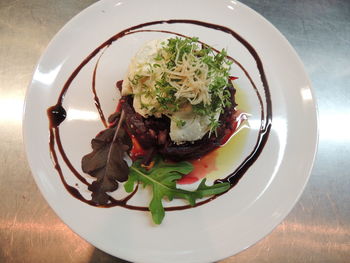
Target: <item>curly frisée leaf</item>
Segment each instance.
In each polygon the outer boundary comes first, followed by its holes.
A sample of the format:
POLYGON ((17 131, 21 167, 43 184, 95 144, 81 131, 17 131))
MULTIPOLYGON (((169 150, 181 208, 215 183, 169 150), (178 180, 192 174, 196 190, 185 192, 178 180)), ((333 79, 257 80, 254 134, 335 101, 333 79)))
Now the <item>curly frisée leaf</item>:
POLYGON ((156 224, 160 224, 165 216, 165 211, 161 200, 166 196, 170 202, 175 198, 179 198, 187 200, 191 206, 195 205, 197 199, 222 193, 226 191, 230 188, 230 183, 225 183, 215 184, 211 186, 207 186, 204 178, 195 191, 189 191, 177 188, 176 181, 186 174, 190 173, 193 169, 192 163, 186 162, 181 162, 174 164, 165 162, 158 156, 157 156, 153 167, 148 170, 142 167, 141 162, 139 161, 134 162, 130 169, 128 181, 124 185, 124 187, 127 192, 132 192, 134 188, 135 183, 141 183, 144 187, 151 186, 153 194, 152 200, 149 205, 149 209, 152 215, 153 222, 156 224))

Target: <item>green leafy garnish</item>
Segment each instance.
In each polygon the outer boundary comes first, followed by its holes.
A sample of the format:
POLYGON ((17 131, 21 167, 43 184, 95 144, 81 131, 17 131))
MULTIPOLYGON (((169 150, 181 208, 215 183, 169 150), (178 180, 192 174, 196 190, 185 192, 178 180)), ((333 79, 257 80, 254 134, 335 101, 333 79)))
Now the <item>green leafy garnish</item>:
POLYGON ((124 185, 125 190, 129 193, 133 191, 136 183, 140 183, 144 186, 151 186, 153 194, 152 200, 149 205, 149 209, 152 215, 153 222, 156 224, 160 224, 165 216, 165 211, 161 200, 165 197, 170 201, 176 198, 186 199, 190 205, 194 207, 196 200, 201 198, 220 194, 228 190, 230 187, 230 183, 221 183, 210 186, 205 185, 206 179, 203 179, 198 187, 195 191, 189 191, 177 188, 176 183, 183 175, 190 173, 193 169, 192 163, 186 162, 170 163, 164 162, 158 155, 154 160, 154 164, 152 168, 148 170, 142 166, 142 161, 135 161, 131 167, 128 180, 124 185))
POLYGON ((181 128, 186 125, 186 121, 179 119, 174 119, 176 123, 177 127, 181 128))
POLYGON ((217 120, 212 116, 210 116, 209 121, 210 121, 209 128, 210 128, 209 133, 209 138, 213 132, 216 133, 216 131, 220 124, 219 120, 217 120))

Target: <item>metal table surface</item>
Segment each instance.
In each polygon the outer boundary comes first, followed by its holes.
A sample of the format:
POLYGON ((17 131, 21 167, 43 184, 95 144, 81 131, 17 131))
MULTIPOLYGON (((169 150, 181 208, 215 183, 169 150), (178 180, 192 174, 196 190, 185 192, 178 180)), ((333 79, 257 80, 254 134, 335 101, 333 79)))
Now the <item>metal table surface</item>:
MULTIPOLYGON (((244 0, 243 2, 263 15, 283 33, 294 47, 300 56, 312 81, 319 109, 320 131, 319 149, 310 180, 300 200, 285 220, 268 236, 250 248, 221 262, 350 262, 350 164, 348 160, 350 151, 350 0, 244 0)), ((73 233, 54 213, 43 198, 35 184, 26 160, 21 133, 21 117, 25 92, 37 61, 52 37, 69 19, 94 2, 93 0, 30 0, 0 0, 0 178, 0 262, 124 262, 95 248, 73 233)))

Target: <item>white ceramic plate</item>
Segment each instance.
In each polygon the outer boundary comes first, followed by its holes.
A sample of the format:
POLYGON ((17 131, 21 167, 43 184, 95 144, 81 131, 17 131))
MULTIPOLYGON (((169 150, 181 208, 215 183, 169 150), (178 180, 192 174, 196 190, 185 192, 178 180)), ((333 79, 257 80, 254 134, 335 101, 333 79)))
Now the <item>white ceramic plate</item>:
MULTIPOLYGON (((29 163, 38 186, 52 208, 70 228, 93 245, 113 255, 130 261, 145 262, 212 262, 237 253, 257 242, 279 224, 292 208, 301 194, 309 177, 317 146, 317 116, 309 80, 297 55, 287 41, 268 21, 246 6, 236 1, 224 1, 182 0, 178 1, 158 0, 141 1, 131 0, 127 1, 107 0, 96 3, 72 19, 54 38, 39 62, 27 93, 24 116, 24 138, 29 163), (89 206, 72 197, 64 188, 50 157, 46 109, 55 104, 64 84, 75 69, 94 49, 115 34, 129 27, 151 21, 170 19, 187 19, 198 20, 228 27, 238 33, 252 45, 261 58, 270 88, 272 103, 272 128, 268 141, 259 158, 247 172, 237 186, 224 195, 205 205, 192 209, 167 213, 161 226, 153 226, 148 213, 129 210, 119 207, 106 209, 89 206)), ((65 96, 63 105, 67 111, 67 119, 60 127, 62 142, 68 157, 80 172, 80 158, 90 151, 90 140, 103 127, 96 110, 91 91, 91 78, 98 54, 78 74, 65 96)), ((132 55, 145 40, 167 36, 160 32, 132 34, 113 44, 103 54, 97 71, 96 84, 102 107, 106 115, 114 111, 118 98, 114 83, 123 78, 132 55)), ((254 60, 244 47, 225 33, 191 24, 160 24, 146 29, 169 30, 184 34, 195 36, 217 48, 227 48, 229 54, 241 62, 251 75, 264 99, 265 95, 254 60)), ((221 162, 218 173, 226 174, 228 167, 235 167, 252 150, 261 122, 256 95, 243 73, 234 69, 240 78, 237 82, 238 87, 244 94, 243 110, 252 114, 250 121, 251 128, 239 155, 225 155, 225 162, 221 162)), ((77 182, 68 169, 62 164, 63 173, 68 183, 74 186, 77 182)), ((87 191, 78 183, 78 188, 87 196, 87 191)))

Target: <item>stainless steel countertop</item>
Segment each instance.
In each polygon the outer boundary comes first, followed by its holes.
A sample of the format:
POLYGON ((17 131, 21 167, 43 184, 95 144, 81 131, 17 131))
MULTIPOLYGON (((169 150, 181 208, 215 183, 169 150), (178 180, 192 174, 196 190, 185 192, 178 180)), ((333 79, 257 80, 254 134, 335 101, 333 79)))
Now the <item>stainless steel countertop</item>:
MULTIPOLYGON (((307 0, 303 1, 281 0, 244 0, 243 2, 264 16, 284 34, 299 54, 312 81, 319 109, 320 131, 320 141, 315 165, 309 182, 300 200, 285 220, 268 236, 255 245, 239 254, 221 262, 350 262, 350 100, 350 0, 307 0)), ((38 60, 51 38, 70 18, 95 1, 91 0, 30 0, 0 0, 0 168, 0 262, 124 262, 95 248, 80 238, 61 222, 44 200, 35 184, 26 160, 21 132, 21 117, 25 91, 38 60)))

